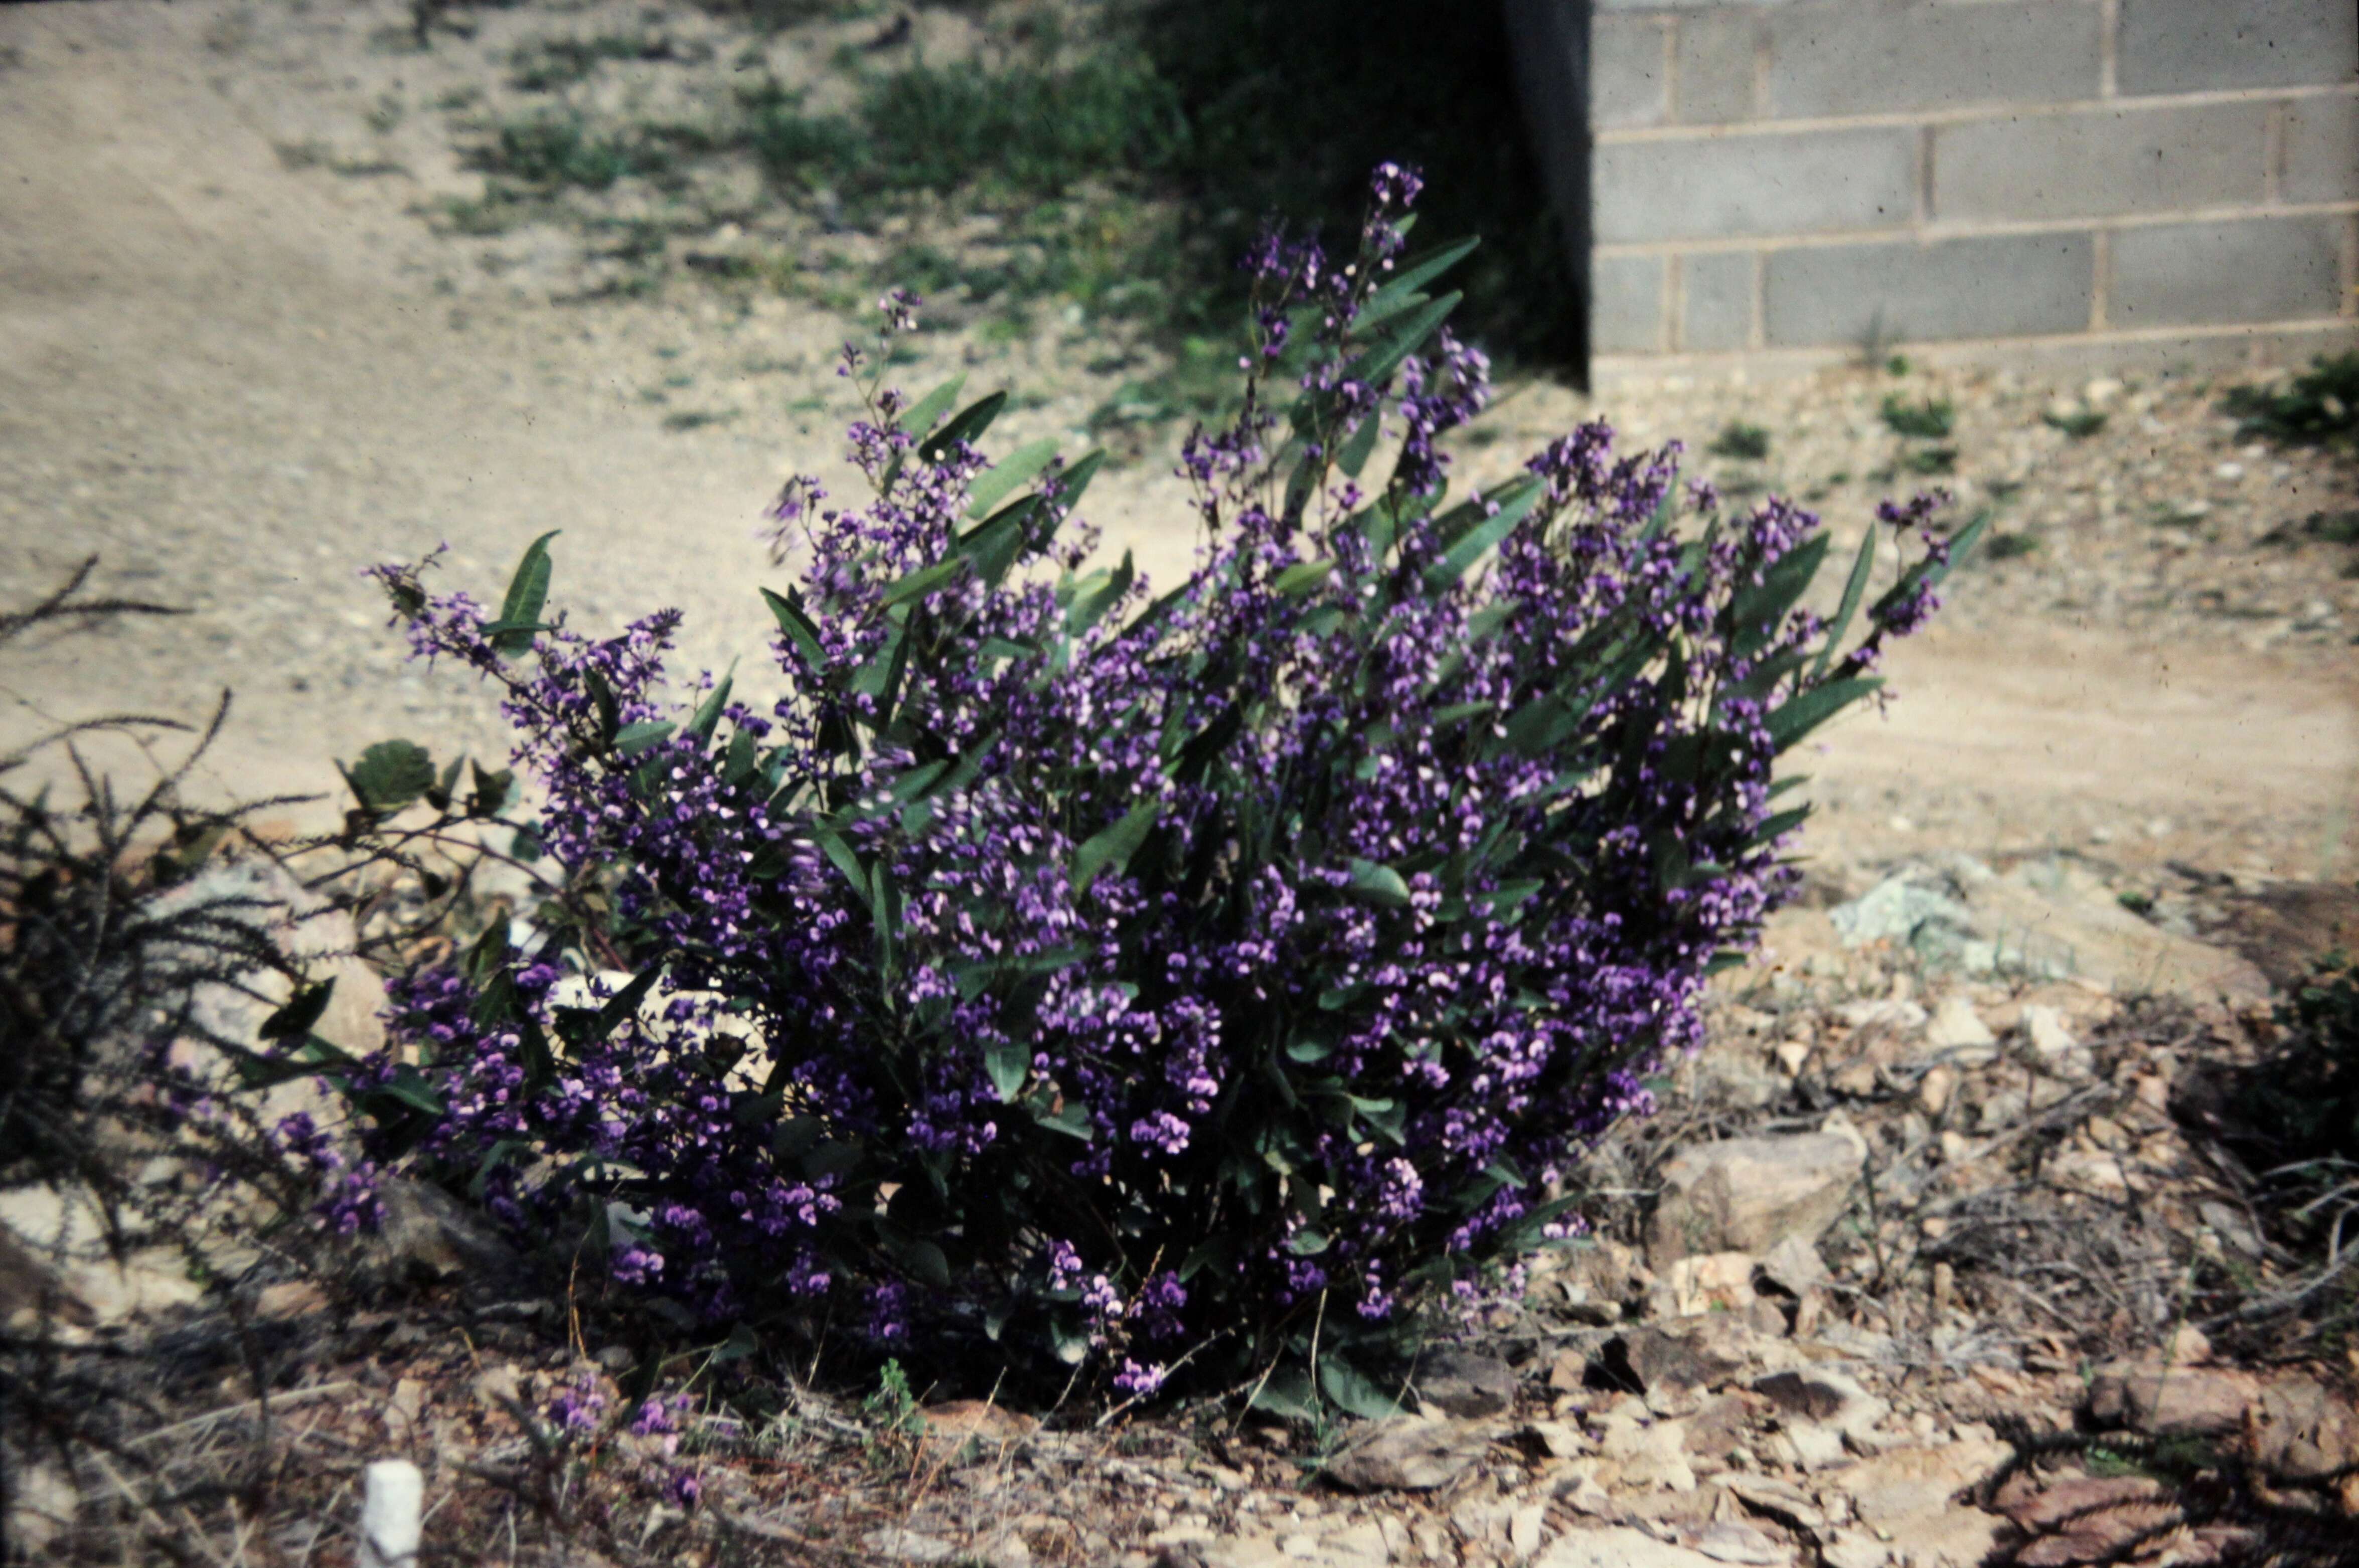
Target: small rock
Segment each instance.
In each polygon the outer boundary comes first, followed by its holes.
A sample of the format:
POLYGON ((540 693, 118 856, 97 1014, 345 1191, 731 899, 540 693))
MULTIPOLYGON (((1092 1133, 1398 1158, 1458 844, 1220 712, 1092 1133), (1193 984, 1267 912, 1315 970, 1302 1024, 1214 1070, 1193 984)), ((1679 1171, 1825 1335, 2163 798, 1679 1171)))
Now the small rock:
POLYGON ((1762 1281, 1798 1299, 1829 1283, 1832 1278, 1814 1244, 1798 1236, 1788 1236, 1773 1247, 1761 1260, 1759 1275, 1762 1281))
POLYGON ((1824 1133, 1736 1138, 1685 1149, 1663 1171, 1664 1188, 1649 1228, 1649 1259, 1659 1269, 1685 1256, 1723 1252, 1765 1253, 1790 1236, 1814 1242, 1843 1211, 1864 1163, 1864 1147, 1855 1135, 1824 1133))
POLYGON ((2242 1430, 2245 1410, 2258 1400, 2261 1390, 2258 1379, 2249 1374, 2227 1368, 2169 1367, 2149 1362, 2135 1364, 2113 1363, 2096 1369, 2084 1403, 2091 1419, 2102 1426, 2125 1427, 2150 1435, 2215 1435, 2242 1430))
POLYGON ((878 1556, 899 1562, 928 1563, 951 1562, 958 1555, 958 1549, 951 1542, 902 1527, 886 1527, 871 1533, 865 1541, 868 1548, 878 1556))
POLYGON ((1719 1478, 1719 1484, 1756 1513, 1790 1528, 1815 1534, 1825 1531, 1827 1520, 1808 1494, 1789 1481, 1768 1475, 1729 1474, 1719 1478))
POLYGON ((1526 1425, 1525 1433, 1538 1443, 1547 1455, 1556 1458, 1572 1458, 1586 1454, 1593 1446, 1579 1427, 1571 1422, 1550 1421, 1536 1421, 1526 1425))
POLYGON ((1953 1501, 1961 1492, 1984 1481, 2012 1455, 2008 1446, 1992 1440, 1963 1438, 1948 1445, 1902 1447, 1832 1474, 1831 1486, 1849 1497, 1860 1523, 1886 1534, 1897 1556, 1924 1568, 1980 1568, 1999 1540, 2000 1519, 1953 1501))
POLYGON ((1508 1531, 1510 1547, 1519 1558, 1528 1558, 1539 1551, 1545 1541, 1545 1508, 1543 1505, 1535 1504, 1516 1508, 1510 1517, 1508 1531))
POLYGON ((988 1401, 959 1400, 923 1408, 919 1413, 925 1424, 921 1443, 930 1463, 985 1455, 1038 1430, 1038 1420, 988 1401))
POLYGON ((1482 1429, 1462 1423, 1415 1417, 1396 1417, 1376 1423, 1328 1461, 1325 1472, 1340 1484, 1355 1490, 1430 1490, 1448 1483, 1479 1459, 1488 1446, 1488 1436, 1482 1429))
POLYGON ((2021 1028, 2033 1051, 2043 1060, 2058 1057, 2071 1051, 2078 1043, 2067 1027, 2060 1010, 2049 1006, 2030 1003, 2021 1009, 2021 1028))
POLYGON ((1464 1350, 1446 1349, 1426 1357, 1412 1386, 1419 1398, 1451 1417, 1476 1419, 1506 1412, 1514 1403, 1517 1380, 1513 1368, 1498 1358, 1464 1350))
POLYGON ((1768 1398, 1783 1415, 1826 1426, 1842 1435, 1861 1435, 1873 1429, 1890 1411, 1888 1402, 1871 1394, 1852 1377, 1828 1368, 1814 1368, 1808 1371, 1780 1372, 1760 1378, 1752 1385, 1754 1391, 1768 1398))
POLYGON ((1925 1030, 1925 1043, 1935 1050, 1954 1053, 1954 1059, 1967 1065, 1983 1065, 1995 1059, 1995 1037, 1981 1018, 1968 997, 1953 993, 1939 1002, 1925 1030))
POLYGON ((1793 1554, 1761 1530, 1736 1520, 1716 1520, 1705 1526, 1696 1536, 1695 1548, 1706 1556, 1722 1563, 1747 1565, 1751 1568, 1770 1568, 1791 1562, 1793 1554))
POLYGON ((1539 1568, 1712 1568, 1714 1560, 1694 1550, 1663 1541, 1630 1527, 1618 1525, 1593 1530, 1572 1530, 1558 1538, 1538 1562, 1539 1568))
POLYGON ((1948 1105, 1959 1082, 1959 1074, 1956 1069, 1946 1063, 1938 1063, 1927 1071, 1919 1083, 1917 1098, 1920 1106, 1928 1116, 1938 1118, 1948 1105))
POLYGON ((1824 1568, 1885 1568, 1891 1560, 1890 1549, 1864 1531, 1854 1530, 1839 1530, 1821 1546, 1820 1557, 1824 1568))
POLYGON ((1674 1261, 1662 1274, 1653 1300, 1657 1316, 1681 1317, 1713 1312, 1744 1312, 1757 1297, 1752 1282, 1758 1261, 1748 1252, 1727 1252, 1686 1257, 1674 1261))
POLYGON ((462 1278, 471 1285, 515 1281, 523 1271, 522 1259, 500 1235, 483 1219, 440 1189, 422 1182, 398 1178, 382 1182, 378 1193, 385 1217, 378 1232, 362 1236, 360 1271, 364 1277, 391 1284, 414 1278, 438 1279, 462 1278))
POLYGON ((2297 1479, 2316 1479, 2331 1475, 2359 1463, 2359 1412, 2312 1377, 2295 1374, 2271 1381, 2262 1391, 2251 1417, 2247 1443, 2249 1458, 2265 1472, 2297 1479))

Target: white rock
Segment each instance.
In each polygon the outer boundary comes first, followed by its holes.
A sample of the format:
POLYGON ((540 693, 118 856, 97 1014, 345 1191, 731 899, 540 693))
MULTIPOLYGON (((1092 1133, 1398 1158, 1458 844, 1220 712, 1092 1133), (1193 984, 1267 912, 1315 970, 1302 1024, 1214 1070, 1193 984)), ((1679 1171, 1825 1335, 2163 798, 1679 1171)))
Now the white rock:
POLYGON ((1995 1051, 1984 1050, 1995 1046, 1996 1038, 1977 1014, 1970 999, 1962 994, 1953 993, 1940 999, 1926 1029, 1925 1043, 1933 1050, 1957 1052, 1956 1059, 1970 1065, 1981 1065, 1995 1058, 1995 1051))
POLYGON ((1659 1541, 1628 1526, 1614 1526, 1601 1530, 1571 1531, 1558 1538, 1538 1561, 1539 1568, 1714 1568, 1714 1560, 1695 1550, 1659 1541))
POLYGON ((404 1459, 372 1462, 364 1471, 364 1497, 357 1552, 358 1568, 413 1568, 421 1541, 422 1473, 416 1465, 404 1459))
POLYGON ((2032 1048, 2042 1059, 2059 1056, 2072 1050, 2078 1043, 2065 1023, 2060 1010, 2051 1006, 2029 1003, 2021 1009, 2020 1027, 2032 1048))
POLYGON ((1516 1508, 1511 1516, 1509 1525, 1509 1541, 1511 1548, 1519 1558, 1529 1558, 1540 1550, 1545 1539, 1545 1508, 1543 1505, 1534 1504, 1516 1508))
POLYGON ((1664 1187, 1649 1228, 1649 1260, 1658 1269, 1690 1255, 1731 1252, 1766 1253, 1790 1236, 1815 1241, 1843 1211, 1864 1162, 1864 1147, 1855 1137, 1825 1131, 1818 1134, 1736 1138, 1689 1148, 1677 1154, 1663 1170, 1664 1187))

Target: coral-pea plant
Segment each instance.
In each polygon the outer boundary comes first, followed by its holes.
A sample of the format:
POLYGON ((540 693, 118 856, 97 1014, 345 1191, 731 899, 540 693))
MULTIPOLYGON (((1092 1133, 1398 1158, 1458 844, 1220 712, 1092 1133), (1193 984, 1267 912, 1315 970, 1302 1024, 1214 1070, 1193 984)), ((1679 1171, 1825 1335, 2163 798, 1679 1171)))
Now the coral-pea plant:
MULTIPOLYGON (((1235 420, 1183 444, 1205 541, 1192 574, 1158 597, 1125 560, 1090 571, 1095 537, 1072 520, 1097 459, 1062 465, 1044 441, 990 459, 981 445, 1004 393, 955 411, 955 386, 909 402, 845 353, 870 409, 848 441, 871 495, 841 507, 810 477, 788 485, 773 518, 800 582, 766 597, 778 623, 774 696, 708 678, 677 708, 661 694, 672 614, 597 641, 546 619, 547 539, 528 552, 498 614, 400 565, 380 569, 419 655, 463 662, 502 688, 557 888, 522 942, 502 924, 462 958, 397 977, 388 1055, 335 1068, 364 1109, 369 1157, 471 1195, 524 1236, 586 1236, 605 1271, 691 1324, 815 1325, 916 1365, 1086 1376, 1125 1395, 1246 1382, 1274 1409, 1387 1407, 1376 1375, 1431 1308, 1515 1285, 1516 1258, 1580 1228, 1560 1190, 1587 1142, 1649 1102, 1648 1074, 1699 1040, 1699 991, 1791 886, 1785 849, 1804 814, 1776 803, 1777 753, 1870 690, 1877 651, 1930 614, 1953 545, 1925 528, 1930 501, 1884 514, 1927 542, 1841 651, 1873 573, 1872 531, 1831 624, 1797 606, 1829 546, 1809 514, 1774 500, 1738 518, 1676 475, 1677 448, 1618 457, 1602 422, 1557 440, 1511 479, 1451 503, 1443 437, 1485 406, 1487 364, 1444 326, 1459 297, 1426 291, 1472 242, 1409 260, 1404 236, 1417 177, 1387 165, 1351 259, 1275 234, 1249 258, 1256 299, 1235 420)), ((916 301, 894 295, 886 331, 908 328, 916 301)))

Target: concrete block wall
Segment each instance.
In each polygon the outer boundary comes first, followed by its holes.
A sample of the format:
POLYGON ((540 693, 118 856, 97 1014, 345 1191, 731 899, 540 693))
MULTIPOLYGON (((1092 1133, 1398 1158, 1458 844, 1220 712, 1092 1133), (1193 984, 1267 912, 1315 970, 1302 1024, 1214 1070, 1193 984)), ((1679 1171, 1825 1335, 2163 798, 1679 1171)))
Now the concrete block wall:
POLYGON ((2104 363, 2142 351, 2271 357, 2359 339, 2359 0, 1508 0, 1527 103, 1570 242, 1589 256, 1593 357, 1601 369, 1683 356, 1825 356, 1878 343, 2036 350, 2104 363))

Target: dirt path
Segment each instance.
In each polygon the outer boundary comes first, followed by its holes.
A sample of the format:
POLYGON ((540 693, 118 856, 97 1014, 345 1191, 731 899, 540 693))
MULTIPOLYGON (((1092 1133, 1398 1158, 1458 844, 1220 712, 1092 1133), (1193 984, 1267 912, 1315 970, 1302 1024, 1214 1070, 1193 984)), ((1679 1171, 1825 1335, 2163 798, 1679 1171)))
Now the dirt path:
MULTIPOLYGON (((273 143, 302 93, 334 94, 335 56, 280 11, 269 49, 229 56, 217 45, 229 6, 100 3, 0 8, 0 599, 18 604, 96 550, 107 589, 189 604, 192 615, 24 650, 0 674, 0 739, 105 709, 198 713, 226 685, 241 702, 212 774, 225 791, 327 788, 328 763, 390 733, 493 749, 488 705, 462 682, 408 668, 358 568, 451 543, 449 583, 493 594, 528 539, 558 527, 559 595, 588 626, 664 603, 688 611, 690 656, 707 664, 755 647, 766 629, 754 584, 770 575, 751 529, 782 472, 830 460, 828 422, 757 416, 702 430, 668 430, 632 397, 653 345, 673 343, 822 367, 841 321, 786 301, 739 321, 697 301, 559 306, 473 278, 453 289, 448 245, 404 209, 418 194, 402 180, 338 180, 289 168, 273 143)), ((2221 642, 2175 647, 2052 615, 2025 624, 1945 628, 1893 661, 1901 703, 1843 724, 1810 764, 1830 810, 1817 853, 1847 863, 1934 847, 1992 851, 2102 843, 2124 858, 2182 857, 2254 876, 2348 874, 2359 754, 2359 661, 2345 640, 2252 654, 2221 642)), ((1181 515, 1152 454, 1094 495, 1111 546, 1135 545, 1166 573, 1184 557, 1186 535, 1141 531, 1128 518, 1181 515)), ((1015 433, 1067 427, 1089 388, 1064 387, 1015 433)), ((1553 391, 1523 400, 1528 417, 1571 417, 1577 401, 1553 391)))

